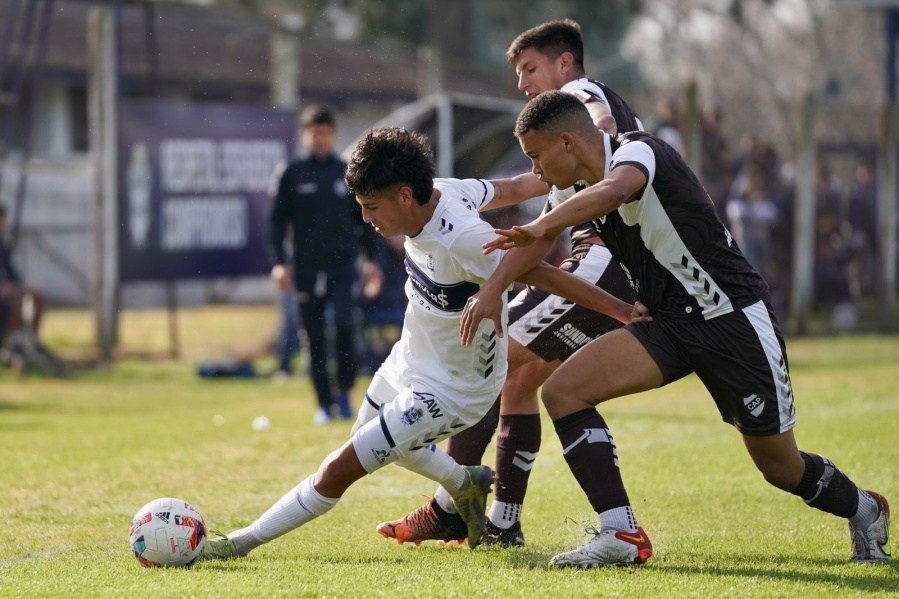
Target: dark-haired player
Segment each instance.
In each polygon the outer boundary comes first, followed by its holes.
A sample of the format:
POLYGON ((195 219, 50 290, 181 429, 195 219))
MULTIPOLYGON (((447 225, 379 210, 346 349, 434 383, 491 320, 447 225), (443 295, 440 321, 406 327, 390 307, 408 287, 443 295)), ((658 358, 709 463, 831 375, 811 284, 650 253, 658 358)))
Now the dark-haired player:
MULTIPOLYGON (((480 247, 494 236, 491 228, 476 211, 498 191, 491 182, 477 179, 434 179, 433 157, 425 136, 394 128, 373 129, 357 144, 346 170, 346 182, 361 206, 363 219, 384 237, 405 236, 406 293, 408 300, 401 337, 373 378, 353 428, 351 439, 325 459, 317 471, 291 490, 251 525, 207 542, 204 559, 228 559, 247 555, 250 551, 330 511, 354 482, 392 462, 439 482, 452 496, 453 508, 463 522, 470 547, 477 546, 482 530, 486 497, 492 483, 492 470, 485 466, 461 466, 434 444, 479 421, 492 405, 506 378, 507 340, 496 335, 488 321, 475 334, 479 342, 464 347, 459 341, 460 317, 466 303, 500 263, 501 255, 484 255, 480 247)), ((573 287, 574 299, 591 303, 588 296, 598 298, 599 308, 629 322, 631 306, 605 294, 563 271, 547 266, 537 266, 531 279, 558 293, 573 287)), ((508 180, 502 183, 503 194, 525 193, 508 180)), ((500 319, 506 321, 505 298, 500 319)))
POLYGON ((564 227, 598 218, 600 234, 631 280, 654 320, 631 324, 598 338, 576 353, 548 379, 542 397, 560 439, 566 461, 600 519, 601 527, 584 545, 552 558, 550 565, 586 567, 643 563, 653 554, 649 539, 636 521, 621 479, 616 450, 607 425, 595 406, 607 400, 660 387, 695 372, 711 394, 723 420, 737 429, 750 456, 769 484, 802 498, 811 507, 848 519, 855 562, 885 562, 891 559, 888 541, 889 505, 882 495, 860 489, 827 458, 798 450, 792 430, 796 422, 786 351, 771 305, 768 286, 739 250, 697 178, 671 146, 649 134, 634 131, 614 138, 596 129, 583 105, 567 93, 547 92, 530 101, 517 119, 515 133, 525 154, 531 159, 535 175, 562 188, 582 179, 589 185, 557 209, 524 226, 497 232, 501 235, 484 249, 510 249, 500 267, 468 305, 462 319, 463 342, 468 344, 483 318, 493 318, 497 330, 502 326, 495 308, 507 280, 513 280, 517 270, 540 258, 564 227))
MULTIPOLYGON (((602 334, 621 326, 620 322, 534 287, 528 287, 509 303, 509 373, 503 389, 500 405, 489 412, 483 421, 448 441, 447 452, 461 464, 479 464, 498 424, 495 496, 489 511, 483 542, 512 546, 525 544, 520 519, 530 473, 541 446, 541 427, 537 391, 549 375, 578 349, 602 334)), ((530 98, 549 90, 561 90, 569 93, 585 104, 596 126, 611 134, 642 129, 642 124, 626 102, 605 84, 586 77, 584 71, 584 48, 580 28, 576 22, 567 19, 547 22, 521 33, 511 44, 506 54, 518 77, 518 88, 530 98)), ((571 229, 571 257, 562 264, 562 268, 628 302, 634 302, 636 296, 627 279, 604 246, 592 222, 584 222, 571 229)), ((460 519, 444 515, 451 507, 451 496, 440 488, 431 500, 402 519, 381 524, 377 529, 381 534, 401 541, 450 540, 464 530, 460 519)), ((575 185, 566 189, 552 188, 544 211, 552 210, 576 192, 575 185)), ((482 208, 488 210, 513 203, 509 197, 496 199, 482 208)))

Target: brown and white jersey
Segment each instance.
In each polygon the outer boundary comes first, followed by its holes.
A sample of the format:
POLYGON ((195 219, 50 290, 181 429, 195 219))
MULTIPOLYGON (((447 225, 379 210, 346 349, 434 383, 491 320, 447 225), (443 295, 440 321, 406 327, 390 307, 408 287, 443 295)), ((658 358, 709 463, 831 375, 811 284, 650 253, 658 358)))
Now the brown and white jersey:
POLYGON ((701 317, 707 320, 748 306, 768 295, 768 286, 743 255, 719 217, 706 191, 675 149, 655 136, 642 132, 630 132, 613 138, 604 134, 607 176, 616 168, 626 165, 640 169, 648 180, 640 194, 597 222, 601 238, 629 277, 641 300, 653 314, 688 318, 701 317))
MULTIPOLYGON (((559 90, 577 96, 585 104, 599 102, 607 106, 611 114, 616 120, 618 132, 643 131, 643 124, 624 99, 603 83, 587 78, 581 78, 567 83, 559 90)), ((576 185, 563 190, 553 187, 548 197, 544 212, 548 211, 562 203, 587 185, 576 185)), ((598 233, 592 221, 571 228, 572 248, 592 237, 596 237, 598 233)))

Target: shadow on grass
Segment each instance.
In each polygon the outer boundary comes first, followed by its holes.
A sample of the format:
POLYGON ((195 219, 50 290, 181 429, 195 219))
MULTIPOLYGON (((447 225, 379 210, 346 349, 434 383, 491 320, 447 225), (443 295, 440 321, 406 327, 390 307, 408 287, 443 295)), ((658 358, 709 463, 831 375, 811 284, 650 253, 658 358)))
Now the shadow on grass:
MULTIPOLYGON (((826 584, 838 588, 862 591, 896 589, 899 584, 899 562, 875 564, 850 564, 846 562, 817 558, 790 558, 788 562, 772 562, 771 566, 760 566, 720 565, 701 567, 660 563, 654 565, 650 560, 648 568, 680 575, 703 575, 757 578, 774 581, 785 581, 812 584, 826 584), (815 572, 791 570, 790 564, 798 562, 805 569, 832 570, 832 572, 820 571, 815 572), (858 570, 858 575, 851 571, 847 572, 846 566, 853 570, 858 570)), ((745 556, 746 561, 772 559, 767 556, 745 556)))
POLYGON ((44 403, 32 403, 9 401, 0 398, 0 413, 5 412, 42 412, 55 407, 50 404, 44 403))

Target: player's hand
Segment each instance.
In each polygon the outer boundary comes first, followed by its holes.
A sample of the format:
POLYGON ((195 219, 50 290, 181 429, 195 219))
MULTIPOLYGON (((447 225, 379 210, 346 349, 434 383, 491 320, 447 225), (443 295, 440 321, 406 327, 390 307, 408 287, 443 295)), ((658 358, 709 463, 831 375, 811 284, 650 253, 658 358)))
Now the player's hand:
POLYGON ((284 265, 278 264, 273 267, 270 274, 272 278, 275 282, 279 291, 284 292, 290 291, 291 287, 291 276, 290 269, 284 265))
POLYGON ((485 256, 498 249, 507 250, 517 246, 526 246, 532 244, 538 239, 544 236, 546 232, 545 227, 535 221, 527 225, 519 226, 513 226, 512 229, 495 229, 494 231, 499 237, 482 245, 485 256))
POLYGON ((502 311, 503 307, 502 298, 493 294, 486 294, 482 296, 482 292, 478 292, 467 300, 461 317, 460 330, 461 344, 466 347, 471 345, 482 319, 488 318, 493 321, 495 330, 499 337, 503 337, 502 322, 502 311))
POLYGON ((653 319, 647 307, 639 301, 635 301, 631 314, 631 322, 648 322, 653 320, 653 319))
POLYGON ((381 293, 384 282, 384 277, 383 272, 378 263, 374 261, 366 261, 363 268, 363 278, 364 282, 362 295, 365 299, 370 300, 374 299, 381 293))

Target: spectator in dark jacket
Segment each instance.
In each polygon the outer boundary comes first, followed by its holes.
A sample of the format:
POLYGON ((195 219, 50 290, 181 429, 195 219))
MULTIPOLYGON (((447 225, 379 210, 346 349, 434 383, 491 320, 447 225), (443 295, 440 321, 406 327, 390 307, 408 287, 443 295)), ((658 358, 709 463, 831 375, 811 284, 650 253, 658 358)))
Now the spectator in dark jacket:
POLYGON ((349 395, 356 376, 355 336, 359 277, 356 262, 360 250, 373 257, 374 229, 364 225, 359 207, 344 183, 345 165, 333 151, 337 136, 336 123, 332 111, 325 106, 309 106, 302 113, 300 119, 300 136, 306 155, 286 166, 280 178, 271 213, 271 246, 273 261, 272 277, 282 290, 289 288, 291 277, 297 293, 299 309, 309 340, 311 372, 320 408, 314 420, 315 424, 325 424, 334 418, 335 394, 328 371, 328 355, 325 331, 325 308, 329 302, 333 305, 337 369, 336 403, 341 419, 353 419, 349 395), (287 237, 292 241, 292 263, 288 264, 287 237))

